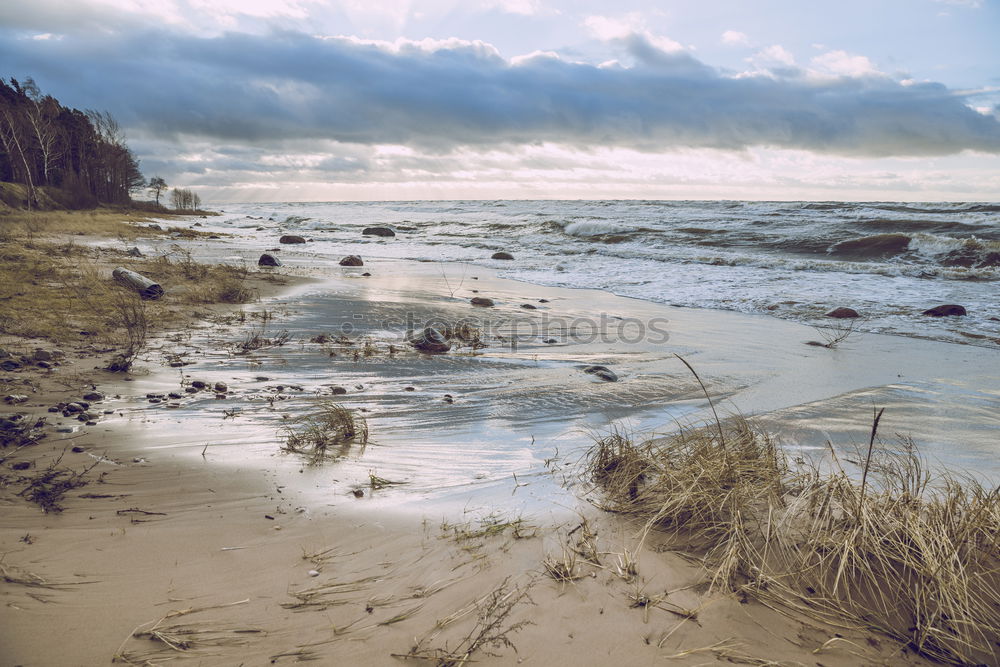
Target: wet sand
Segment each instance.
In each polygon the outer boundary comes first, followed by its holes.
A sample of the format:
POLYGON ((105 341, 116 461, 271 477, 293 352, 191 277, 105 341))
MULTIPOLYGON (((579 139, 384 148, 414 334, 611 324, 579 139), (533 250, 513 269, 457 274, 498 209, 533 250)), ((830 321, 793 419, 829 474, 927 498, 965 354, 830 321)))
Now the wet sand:
MULTIPOLYGON (((288 251, 291 272, 315 279, 245 308, 246 317, 195 325, 157 337, 130 382, 101 378, 111 416, 74 434, 54 434, 25 453, 39 469, 70 444, 87 450, 64 455, 73 466, 102 457, 90 484, 70 492, 63 513, 46 515, 22 499, 5 497, 0 547, 9 578, 37 584, 2 583, 2 647, 9 665, 106 664, 116 655, 141 665, 170 660, 200 664, 283 663, 314 657, 328 664, 399 664, 395 654, 456 650, 491 603, 517 600, 519 586, 528 592, 499 626, 530 622, 492 649, 504 657, 474 656, 481 663, 653 664, 673 655, 683 665, 730 659, 794 660, 832 665, 884 660, 901 665, 920 660, 841 629, 826 628, 705 588, 702 566, 651 537, 640 545, 637 526, 589 507, 578 464, 594 434, 616 422, 640 433, 661 433, 710 414, 699 384, 674 355, 679 353, 695 367, 722 411, 761 415, 797 453, 821 449, 828 436, 843 447, 863 440, 873 404, 888 405, 883 432, 911 434, 928 456, 998 479, 992 434, 1000 423, 997 350, 858 333, 833 350, 803 344, 818 337, 813 329, 767 317, 674 308, 588 291, 535 287, 464 266, 376 260, 359 269, 330 266, 288 251), (332 398, 365 416, 373 438, 366 447, 346 447, 342 459, 314 467, 279 449, 286 420, 332 398), (488 347, 431 356, 415 353, 402 340, 407 328, 436 320, 450 322, 477 319, 488 347), (268 338, 285 329, 290 342, 240 355, 231 347, 253 330, 268 338), (561 584, 545 574, 545 558, 565 559, 575 553, 574 581, 561 584), (228 385, 225 394, 182 392, 194 380, 228 385), (582 372, 588 364, 606 365, 619 376, 613 384, 582 372), (149 404, 146 394, 180 391, 182 399, 149 404), (353 343, 309 342, 314 336, 346 334, 353 343), (373 490, 369 474, 404 484, 373 490), (635 578, 621 570, 631 553, 639 560, 635 578), (494 299, 492 309, 470 306, 473 295, 494 299), (162 361, 179 355, 190 365, 169 369, 162 361), (154 641, 141 632, 164 630, 154 641)), ((194 249, 208 258, 226 251, 204 243, 194 249)))

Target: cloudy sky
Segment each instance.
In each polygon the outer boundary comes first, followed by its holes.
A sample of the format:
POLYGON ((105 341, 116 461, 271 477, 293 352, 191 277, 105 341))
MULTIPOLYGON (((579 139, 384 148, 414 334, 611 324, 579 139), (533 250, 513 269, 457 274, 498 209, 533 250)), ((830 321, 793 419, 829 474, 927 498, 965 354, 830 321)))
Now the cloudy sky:
POLYGON ((341 0, 34 0, 0 3, 0 77, 32 78, 68 106, 108 110, 120 120, 147 176, 160 175, 171 185, 194 187, 207 202, 248 201, 455 198, 640 198, 1000 200, 1000 0, 754 0, 341 0))

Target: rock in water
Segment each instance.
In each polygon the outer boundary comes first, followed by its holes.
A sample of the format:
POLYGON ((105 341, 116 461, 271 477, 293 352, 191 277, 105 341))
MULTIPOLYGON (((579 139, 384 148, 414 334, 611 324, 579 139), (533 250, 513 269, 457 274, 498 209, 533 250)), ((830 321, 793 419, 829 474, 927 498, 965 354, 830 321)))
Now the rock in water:
POLYGON ((923 315, 936 317, 953 316, 967 316, 967 311, 962 305, 946 304, 944 305, 940 305, 927 310, 923 311, 923 315))
POLYGON ((373 227, 368 227, 363 230, 362 234, 366 236, 391 237, 395 237, 395 233, 391 228, 380 226, 373 227))
POLYGON ((839 307, 825 314, 827 317, 836 318, 855 318, 860 317, 859 313, 853 309, 845 307, 839 307))
POLYGON ((490 307, 494 306, 493 300, 483 297, 473 297, 470 301, 471 304, 475 306, 486 307, 490 307))
POLYGON ((491 257, 491 259, 498 260, 515 260, 512 254, 505 252, 501 251, 494 253, 491 257))
POLYGON ((584 369, 585 373, 593 375, 607 382, 614 382, 618 381, 618 376, 611 370, 604 366, 595 365, 593 366, 589 366, 584 369))
POLYGON ((339 264, 342 266, 347 266, 352 267, 363 266, 363 262, 360 256, 355 255, 347 256, 340 260, 339 264))
POLYGON ((279 259, 273 255, 268 253, 263 253, 260 257, 258 261, 258 265, 263 266, 278 267, 282 265, 279 259))
POLYGON ((302 236, 294 235, 284 235, 279 238, 279 243, 284 244, 302 244, 306 242, 302 236))
POLYGON ((431 326, 423 329, 420 333, 412 333, 408 337, 409 344, 420 351, 428 353, 444 353, 449 351, 451 346, 447 339, 441 332, 431 326))

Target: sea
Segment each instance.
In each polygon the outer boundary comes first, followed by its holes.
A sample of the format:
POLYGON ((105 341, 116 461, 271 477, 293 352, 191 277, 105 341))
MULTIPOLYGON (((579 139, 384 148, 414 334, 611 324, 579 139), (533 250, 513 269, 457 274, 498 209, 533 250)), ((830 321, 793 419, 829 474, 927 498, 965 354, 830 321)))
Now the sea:
POLYGON ((832 322, 825 314, 838 306, 858 310, 857 330, 1000 348, 1000 203, 974 203, 686 201, 538 201, 504 200, 230 204, 218 207, 222 215, 202 221, 206 228, 224 231, 259 246, 262 236, 270 241, 275 233, 299 234, 309 239, 309 253, 452 262, 496 268, 503 277, 549 286, 602 289, 623 296, 678 306, 758 313, 824 327, 832 322), (967 316, 932 318, 921 313, 942 304, 963 305, 967 316), (390 240, 360 234, 368 226, 388 226, 397 234, 390 240), (515 260, 490 259, 497 250, 511 253, 515 260))

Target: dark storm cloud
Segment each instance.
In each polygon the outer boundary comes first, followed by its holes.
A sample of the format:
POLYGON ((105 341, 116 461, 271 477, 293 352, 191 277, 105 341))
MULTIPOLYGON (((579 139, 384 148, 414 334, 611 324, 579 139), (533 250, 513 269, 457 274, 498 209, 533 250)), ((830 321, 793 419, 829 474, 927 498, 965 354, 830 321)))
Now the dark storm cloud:
POLYGON ((654 150, 687 147, 738 149, 754 146, 793 148, 845 155, 871 156, 942 155, 968 149, 1000 153, 1000 120, 969 109, 963 98, 939 84, 922 83, 906 86, 884 76, 820 79, 795 69, 782 76, 731 77, 684 53, 666 53, 638 35, 625 42, 635 66, 600 67, 541 56, 508 62, 487 45, 453 42, 427 47, 404 43, 392 49, 347 38, 318 38, 291 32, 200 37, 166 32, 69 34, 61 39, 35 40, 9 30, 0 33, 0 60, 7 76, 34 76, 44 90, 73 106, 109 109, 129 127, 159 139, 195 136, 226 143, 273 144, 284 141, 323 140, 364 144, 402 144, 444 153, 455 148, 548 142, 584 147, 599 145, 654 150))

